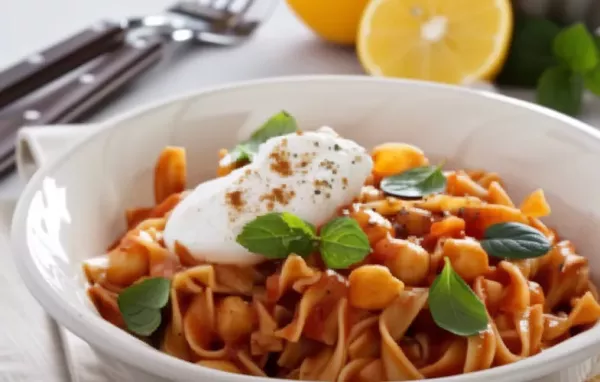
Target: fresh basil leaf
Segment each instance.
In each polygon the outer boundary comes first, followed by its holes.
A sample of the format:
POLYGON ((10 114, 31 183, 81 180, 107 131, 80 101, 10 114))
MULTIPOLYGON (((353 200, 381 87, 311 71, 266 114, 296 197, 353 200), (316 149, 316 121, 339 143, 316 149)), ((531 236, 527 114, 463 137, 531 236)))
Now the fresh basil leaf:
POLYGON ((560 31, 560 27, 551 21, 543 18, 518 15, 515 21, 512 41, 507 59, 496 81, 500 84, 530 87, 535 87, 539 78, 545 70, 559 63, 553 53, 553 41, 560 31))
POLYGON ((268 120, 258 129, 254 132, 248 140, 237 145, 230 153, 230 155, 232 162, 236 162, 246 160, 251 161, 254 155, 258 150, 259 146, 271 138, 288 134, 298 131, 297 121, 292 116, 285 111, 281 111, 273 116, 268 120))
POLYGON ((561 31, 554 40, 553 49, 555 56, 562 60, 570 69, 578 73, 583 74, 597 66, 599 63, 598 53, 593 35, 588 30, 585 25, 581 23, 577 23, 561 31))
POLYGON ((551 243, 541 232, 534 228, 525 224, 513 222, 495 224, 487 228, 484 233, 484 238, 481 242, 481 245, 488 255, 501 258, 520 259, 534 258, 546 254, 551 248, 551 243))
POLYGON ((421 197, 432 194, 443 192, 446 187, 446 179, 441 170, 441 166, 425 166, 412 169, 399 174, 384 178, 381 183, 381 189, 386 193, 397 197, 412 198, 421 197))
POLYGON ((562 66, 556 66, 545 71, 539 80, 536 97, 538 103, 542 105, 570 115, 577 115, 581 110, 583 87, 583 79, 581 75, 577 74, 562 66))
POLYGON ((258 145, 255 145, 249 142, 245 143, 241 143, 236 146, 229 154, 230 158, 231 158, 231 162, 252 161, 254 155, 258 149, 258 145))
POLYGON ((461 277, 454 271, 448 258, 445 258, 445 265, 442 271, 435 279, 430 288, 428 300, 429 309, 435 322, 439 327, 459 336, 469 336, 474 335, 486 329, 488 325, 488 318, 485 306, 461 277))
POLYGON ((162 317, 161 309, 165 307, 169 299, 170 285, 170 280, 163 278, 150 278, 124 289, 118 296, 117 302, 120 311, 128 329, 132 332, 141 336, 149 336, 160 326, 162 317))
POLYGON ((316 239, 316 228, 311 224, 290 213, 285 212, 281 214, 282 218, 291 229, 298 229, 312 239, 316 239))
POLYGON ((344 269, 363 260, 370 252, 370 244, 367 236, 362 230, 356 221, 348 217, 341 217, 328 222, 321 230, 321 239, 320 250, 322 258, 328 268, 335 269, 344 269))
POLYGON ((300 256, 308 256, 314 249, 314 241, 316 237, 314 227, 291 214, 285 212, 283 213, 271 213, 264 215, 258 217, 244 226, 241 233, 237 236, 236 241, 251 252, 259 254, 269 258, 277 259, 287 257, 289 254, 294 253, 300 256))
POLYGON ((281 111, 273 116, 268 120, 257 130, 250 136, 250 141, 263 143, 273 137, 289 134, 297 131, 298 127, 295 118, 285 111, 281 111))

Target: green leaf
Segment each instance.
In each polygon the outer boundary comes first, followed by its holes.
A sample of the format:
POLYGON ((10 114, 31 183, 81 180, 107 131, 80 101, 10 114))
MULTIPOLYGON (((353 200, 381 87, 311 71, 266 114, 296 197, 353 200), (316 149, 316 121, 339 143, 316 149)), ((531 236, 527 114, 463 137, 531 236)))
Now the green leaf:
POLYGON ((229 154, 232 162, 248 161, 252 161, 254 155, 258 150, 258 145, 255 145, 250 142, 245 143, 241 143, 236 146, 229 154))
POLYGON ((583 78, 579 74, 571 72, 569 69, 561 66, 556 66, 545 71, 539 80, 538 85, 536 98, 538 103, 566 114, 573 115, 577 115, 581 109, 583 86, 583 78))
POLYGON ((543 18, 535 17, 531 17, 520 15, 515 21, 515 25, 511 44, 507 59, 497 79, 497 82, 504 85, 510 85, 531 87, 535 87, 539 78, 546 69, 557 64, 557 60, 553 52, 553 41, 560 31, 560 27, 551 21, 543 18))
POLYGON ((400 174, 391 176, 383 179, 381 183, 381 189, 386 193, 397 197, 412 198, 421 197, 432 194, 443 192, 446 187, 446 179, 441 170, 441 166, 425 166, 412 169, 404 172, 400 174))
POLYGON ((535 258, 546 254, 551 248, 551 243, 540 231, 530 226, 521 223, 513 222, 495 224, 487 228, 484 234, 484 238, 481 242, 482 247, 488 255, 501 258, 520 259, 535 258))
MULTIPOLYGON (((586 88, 598 96, 600 96, 600 63, 595 68, 585 74, 585 78, 584 79, 586 88)), ((594 36, 594 40, 596 45, 597 50, 600 54, 600 36, 594 36)))
POLYGON ((141 336, 149 336, 160 326, 162 317, 161 310, 168 303, 170 288, 170 280, 163 278, 150 278, 124 289, 118 296, 117 302, 120 311, 127 326, 130 331, 141 336))
POLYGON ((298 128, 295 118, 285 111, 281 111, 273 116, 262 125, 259 129, 254 132, 250 138, 250 141, 262 143, 273 137, 279 136, 296 132, 298 128))
POLYGON ((553 49, 555 56, 562 60, 570 69, 578 73, 583 74, 597 66, 599 62, 598 53, 593 35, 588 30, 585 25, 581 23, 577 23, 561 31, 554 40, 553 49))
POLYGON ((281 214, 282 218, 290 228, 300 230, 310 238, 312 239, 316 239, 316 228, 311 224, 290 213, 285 212, 281 214))
POLYGON ((585 88, 600 97, 600 64, 593 69, 584 75, 584 80, 585 88))
POLYGON ((430 288, 428 300, 429 309, 435 322, 439 327, 459 336, 469 336, 474 335, 486 329, 488 325, 488 318, 485 306, 460 276, 454 271, 448 258, 445 258, 445 265, 442 271, 433 282, 430 288))
POLYGON ((288 212, 283 213, 271 213, 264 215, 258 217, 244 226, 241 233, 237 236, 236 241, 251 252, 259 254, 272 259, 286 258, 289 254, 294 253, 300 256, 308 256, 314 249, 316 236, 314 227, 288 212))
POLYGON ((271 138, 296 132, 298 129, 296 120, 291 115, 284 111, 281 111, 273 116, 268 120, 258 129, 254 132, 248 140, 237 145, 230 153, 231 158, 233 162, 245 160, 251 161, 254 155, 258 150, 259 146, 271 138))
POLYGON ((322 258, 328 268, 335 269, 344 269, 363 260, 370 252, 370 244, 367 236, 362 230, 356 221, 348 217, 341 217, 328 222, 321 230, 321 239, 320 250, 322 258))

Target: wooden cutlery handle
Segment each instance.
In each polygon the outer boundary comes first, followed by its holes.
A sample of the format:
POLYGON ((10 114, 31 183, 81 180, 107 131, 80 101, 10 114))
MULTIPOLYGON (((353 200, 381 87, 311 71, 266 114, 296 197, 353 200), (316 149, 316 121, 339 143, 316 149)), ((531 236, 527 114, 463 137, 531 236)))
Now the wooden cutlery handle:
POLYGON ((116 90, 142 73, 153 64, 159 61, 163 52, 163 42, 158 36, 147 39, 138 39, 127 43, 113 52, 107 53, 91 64, 89 68, 75 78, 50 90, 38 98, 9 107, 0 112, 0 175, 12 170, 14 163, 14 145, 18 130, 24 125, 43 125, 74 122, 87 113, 94 109, 107 97, 114 94, 116 90))
POLYGON ((126 28, 120 24, 109 22, 100 22, 40 52, 31 55, 0 73, 0 107, 3 107, 48 83, 107 51, 113 49, 124 42, 126 28))

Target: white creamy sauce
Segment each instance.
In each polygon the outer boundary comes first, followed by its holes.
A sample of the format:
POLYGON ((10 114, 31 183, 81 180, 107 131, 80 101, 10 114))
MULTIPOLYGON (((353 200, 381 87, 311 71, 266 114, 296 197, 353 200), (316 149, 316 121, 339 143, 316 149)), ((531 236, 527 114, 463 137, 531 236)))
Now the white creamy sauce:
POLYGON ((171 251, 175 250, 175 242, 185 246, 192 256, 201 261, 241 265, 258 263, 264 260, 263 256, 251 253, 235 241, 245 224, 259 216, 272 212, 290 212, 318 227, 332 218, 340 206, 349 204, 359 193, 374 164, 365 149, 353 141, 341 138, 331 129, 323 128, 315 132, 307 132, 272 138, 260 146, 259 150, 249 165, 233 171, 226 176, 202 183, 195 188, 171 213, 164 232, 164 241, 171 251))

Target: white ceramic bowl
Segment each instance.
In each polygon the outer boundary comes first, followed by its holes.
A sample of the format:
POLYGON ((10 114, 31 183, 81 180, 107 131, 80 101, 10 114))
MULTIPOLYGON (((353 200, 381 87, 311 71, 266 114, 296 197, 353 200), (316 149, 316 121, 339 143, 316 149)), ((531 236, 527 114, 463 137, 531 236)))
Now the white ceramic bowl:
MULTIPOLYGON (((244 382, 263 379, 229 374, 193 365, 161 353, 101 319, 88 301, 80 266, 82 260, 98 254, 124 229, 124 208, 151 203, 153 164, 164 145, 182 145, 187 147, 190 184, 213 177, 219 148, 232 146, 274 112, 285 109, 297 118, 302 129, 311 129, 326 124, 367 147, 386 141, 405 141, 418 145, 434 160, 449 158, 448 167, 476 167, 500 172, 516 201, 539 186, 545 190, 554 212, 547 222, 558 229, 562 236, 573 240, 582 254, 588 256, 593 273, 600 273, 600 241, 597 236, 600 219, 600 178, 596 176, 600 157, 600 133, 585 124, 541 107, 496 95, 459 88, 418 82, 360 77, 328 77, 273 79, 209 89, 142 108, 104 123, 103 128, 36 173, 25 189, 15 212, 12 231, 16 264, 27 286, 40 303, 59 323, 85 340, 107 359, 119 380, 157 380, 162 377, 179 380, 244 382)), ((577 382, 577 377, 590 363, 589 359, 600 352, 600 325, 538 355, 517 363, 480 372, 443 379, 449 382, 485 381, 492 382, 516 382, 542 377, 560 370, 564 381, 577 382)))

